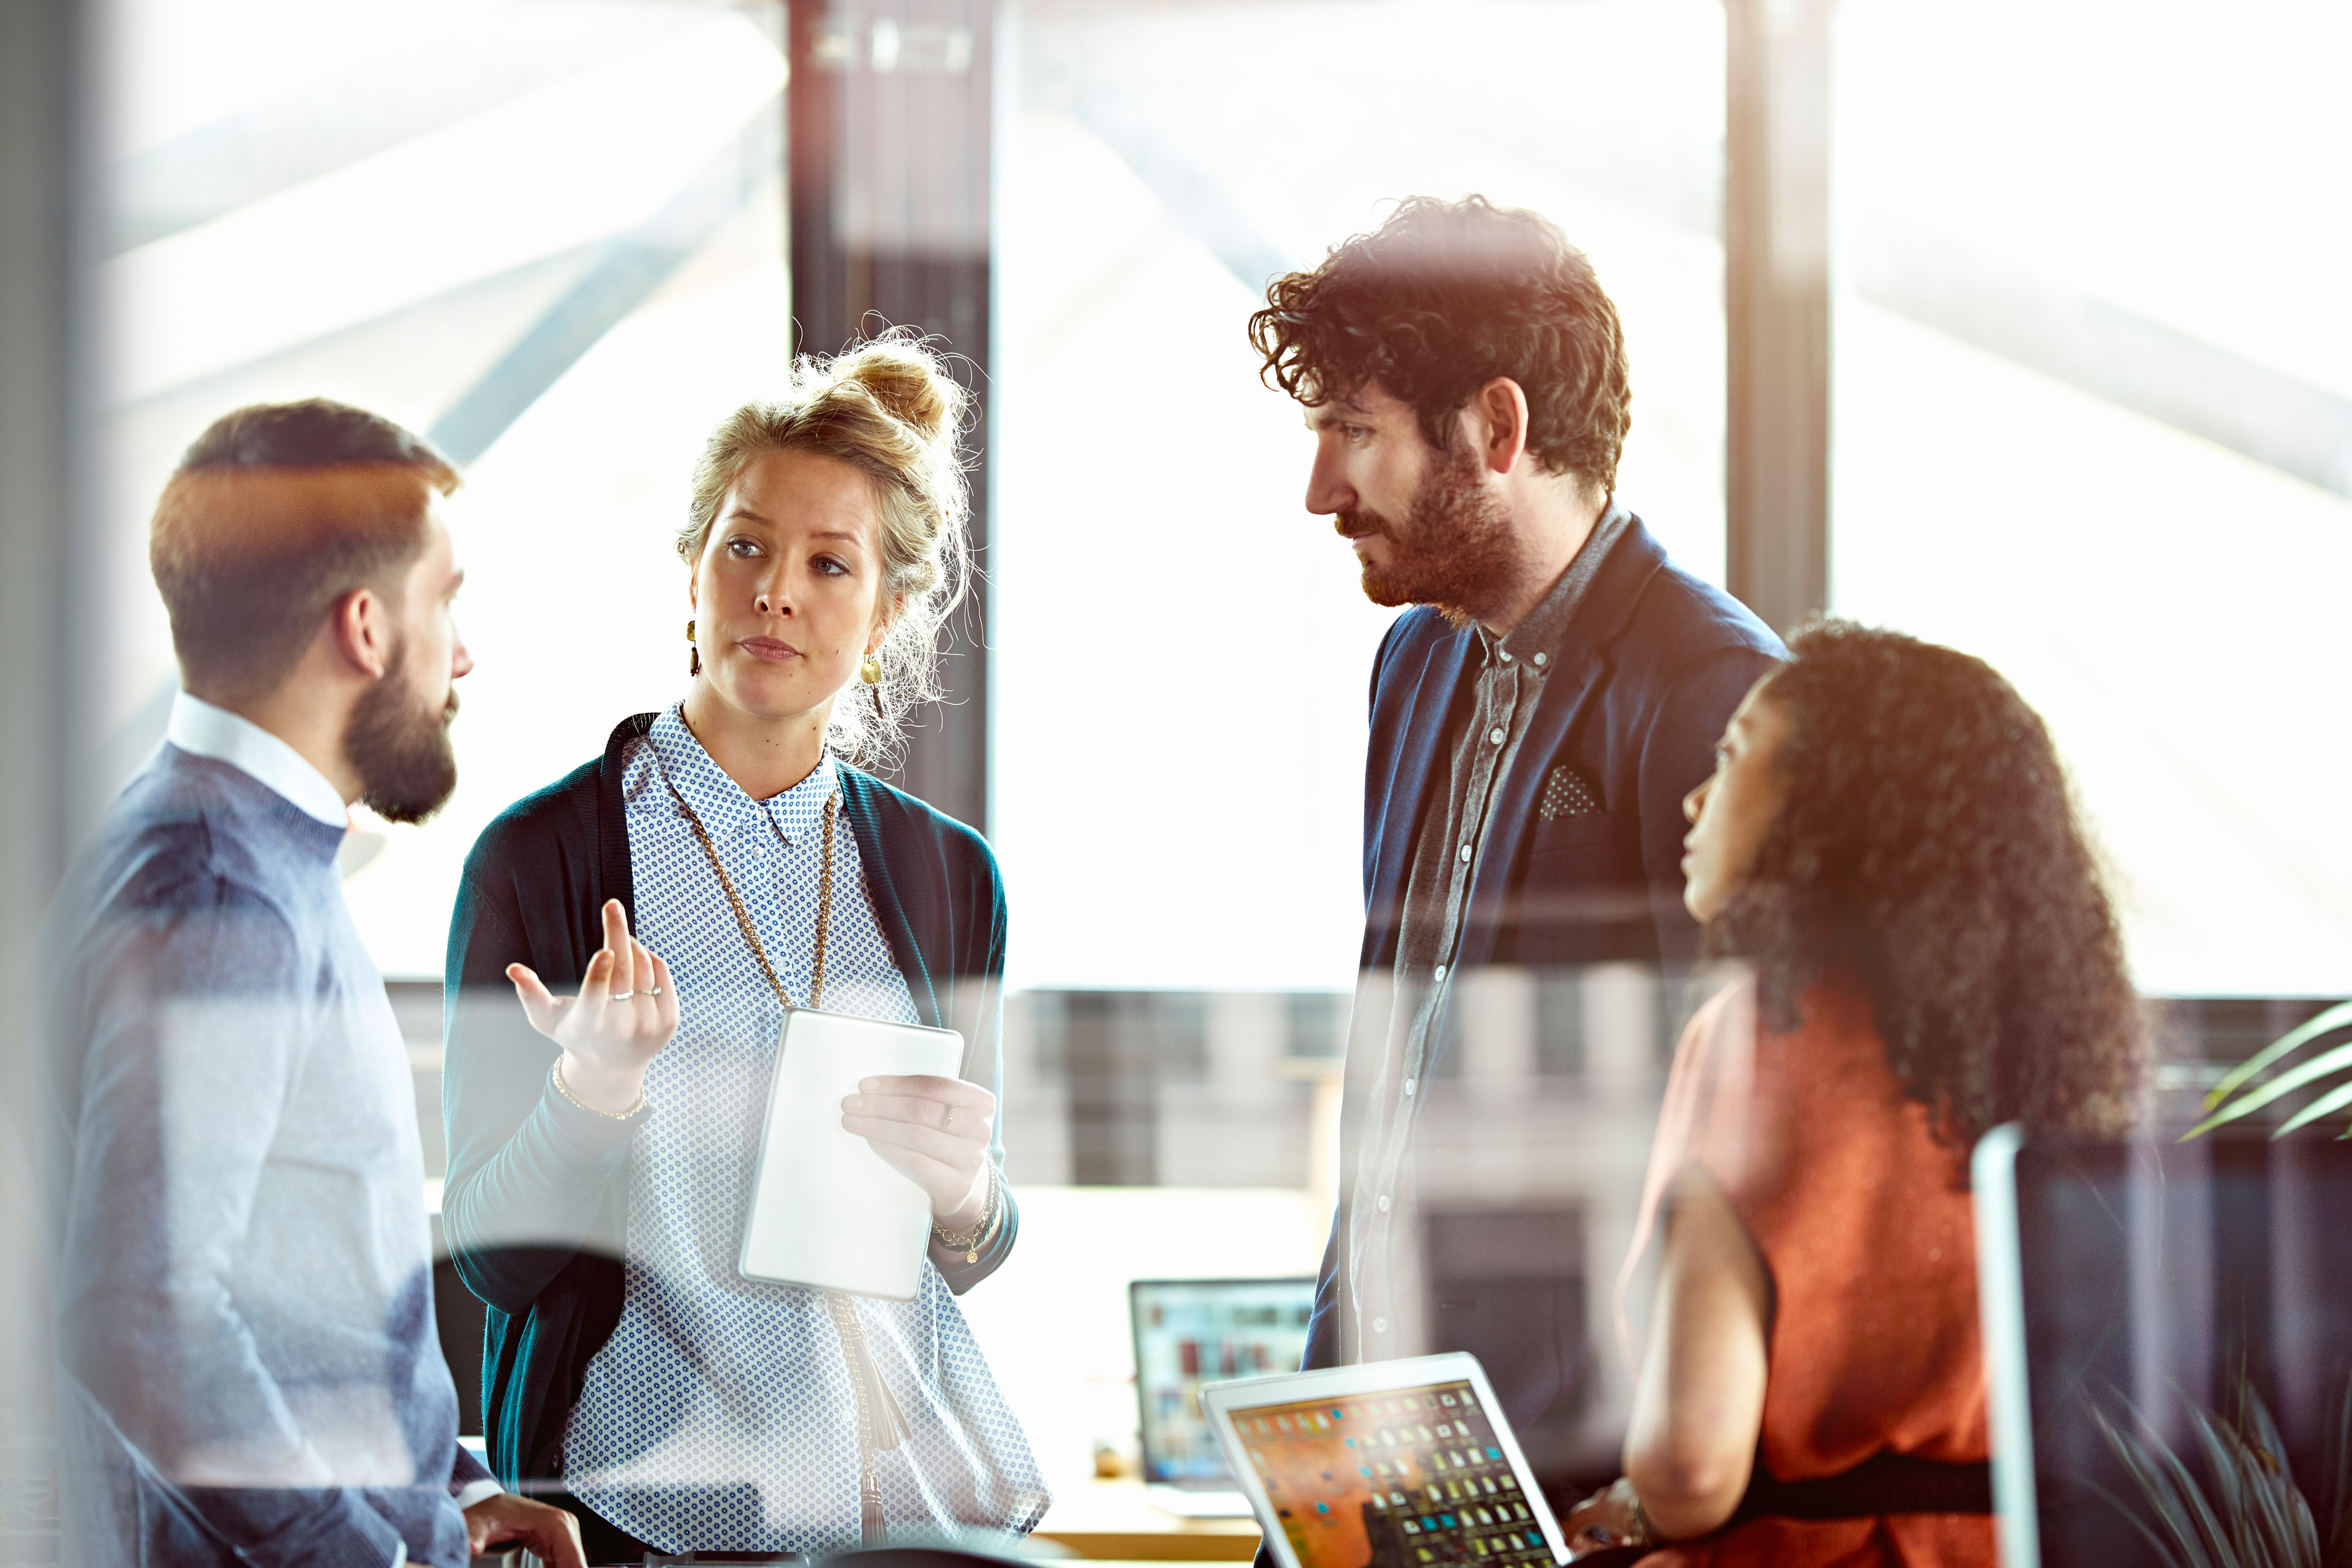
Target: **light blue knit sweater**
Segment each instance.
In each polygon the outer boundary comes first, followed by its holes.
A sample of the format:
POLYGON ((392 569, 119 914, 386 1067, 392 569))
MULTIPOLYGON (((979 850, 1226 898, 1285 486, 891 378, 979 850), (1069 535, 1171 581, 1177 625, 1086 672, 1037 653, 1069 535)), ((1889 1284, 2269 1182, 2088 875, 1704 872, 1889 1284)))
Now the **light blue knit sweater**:
POLYGON ((409 1068, 381 978, 349 917, 334 862, 341 835, 235 767, 167 745, 113 805, 63 893, 51 929, 44 1114, 52 1219, 68 1542, 78 1561, 120 1563, 390 1565, 400 1558, 461 1568, 469 1553, 453 1489, 485 1473, 456 1446, 456 1394, 435 1333, 419 1142, 409 1068))

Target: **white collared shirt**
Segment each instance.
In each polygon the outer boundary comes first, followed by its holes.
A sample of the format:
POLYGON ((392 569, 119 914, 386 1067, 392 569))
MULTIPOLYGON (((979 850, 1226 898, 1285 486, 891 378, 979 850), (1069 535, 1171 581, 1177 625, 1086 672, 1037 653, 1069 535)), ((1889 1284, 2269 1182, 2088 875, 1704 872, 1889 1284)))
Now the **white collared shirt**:
MULTIPOLYGON (((856 1542, 860 1533, 859 1415, 835 1320, 821 1291, 747 1280, 736 1270, 738 1239, 762 1133, 782 1006, 730 907, 738 900, 781 986, 798 1003, 811 1002, 824 861, 835 863, 826 940, 825 1010, 914 1024, 923 1022, 877 907, 853 823, 824 826, 840 773, 830 754, 799 784, 756 801, 709 755, 671 707, 625 754, 622 776, 636 935, 668 962, 678 1008, 677 1033, 649 1064, 643 1085, 654 1110, 632 1135, 627 1182, 625 1297, 618 1322, 587 1365, 562 1445, 564 1487, 604 1520, 665 1552, 698 1546, 825 1553, 856 1542)), ((928 1258, 913 1300, 856 1300, 853 1305, 900 1432, 876 1473, 891 1529, 950 1530, 982 1522, 1018 1533, 1033 1525, 1048 1500, 1024 1435, 940 1271, 928 1258)))
POLYGON ((335 785, 284 741, 245 718, 182 690, 176 694, 167 728, 165 740, 185 752, 223 762, 241 770, 314 818, 338 828, 349 827, 349 808, 335 785))

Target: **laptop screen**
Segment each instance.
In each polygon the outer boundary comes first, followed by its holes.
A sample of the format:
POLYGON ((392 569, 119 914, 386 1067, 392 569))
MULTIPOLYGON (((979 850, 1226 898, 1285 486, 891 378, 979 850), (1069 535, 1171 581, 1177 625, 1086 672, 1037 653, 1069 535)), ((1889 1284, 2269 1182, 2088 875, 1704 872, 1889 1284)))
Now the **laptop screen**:
POLYGON ((1202 1383, 1298 1370, 1306 1345, 1315 1289, 1312 1278, 1133 1282, 1131 1298, 1144 1480, 1202 1489, 1230 1489, 1234 1485, 1198 1404, 1202 1383))
POLYGON ((1376 1393, 1232 1409, 1234 1428, 1255 1465, 1285 1534, 1303 1568, 1412 1568, 1423 1563, 1478 1561, 1484 1568, 1526 1563, 1552 1568, 1552 1552, 1487 1415, 1467 1380, 1376 1393))

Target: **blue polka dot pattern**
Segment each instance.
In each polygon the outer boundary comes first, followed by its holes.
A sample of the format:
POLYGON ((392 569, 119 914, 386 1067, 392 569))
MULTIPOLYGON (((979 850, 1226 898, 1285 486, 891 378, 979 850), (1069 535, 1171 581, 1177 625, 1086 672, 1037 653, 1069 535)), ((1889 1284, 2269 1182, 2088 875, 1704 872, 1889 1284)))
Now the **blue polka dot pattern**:
MULTIPOLYGON (((734 1269, 781 1011, 671 787, 698 813, 793 1001, 808 1002, 826 802, 836 787, 834 759, 782 795, 755 802, 709 759, 673 710, 661 715, 625 762, 624 781, 638 936, 669 963, 681 1013, 678 1035, 652 1062, 644 1087, 655 1108, 631 1146, 624 1309, 613 1336, 591 1361, 564 1440, 566 1486, 604 1519, 661 1550, 762 1550, 825 1552, 859 1542, 856 1408, 839 1333, 819 1292, 743 1281, 734 1269)), ((876 1363, 910 1436, 879 1457, 886 1518, 909 1532, 962 1526, 1025 1532, 1042 1514, 1047 1496, 1026 1442, 945 1283, 927 1261, 920 1292, 910 1303, 855 1300, 876 1363)), ((825 1008, 913 1023, 920 1020, 866 891, 855 837, 843 823, 835 831, 835 888, 827 953, 825 1008)))

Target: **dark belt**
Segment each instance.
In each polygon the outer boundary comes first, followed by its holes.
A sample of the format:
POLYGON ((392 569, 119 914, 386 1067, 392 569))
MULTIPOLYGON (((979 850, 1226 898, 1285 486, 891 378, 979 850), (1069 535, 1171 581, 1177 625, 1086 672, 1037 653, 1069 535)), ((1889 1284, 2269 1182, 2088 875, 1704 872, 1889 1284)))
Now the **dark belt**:
POLYGON ((1799 1481, 1782 1481, 1772 1475, 1759 1458, 1746 1493, 1727 1526, 1766 1517, 1821 1521, 1922 1513, 1987 1514, 1993 1512, 1989 1464, 1937 1462, 1884 1452, 1843 1473, 1799 1481))

